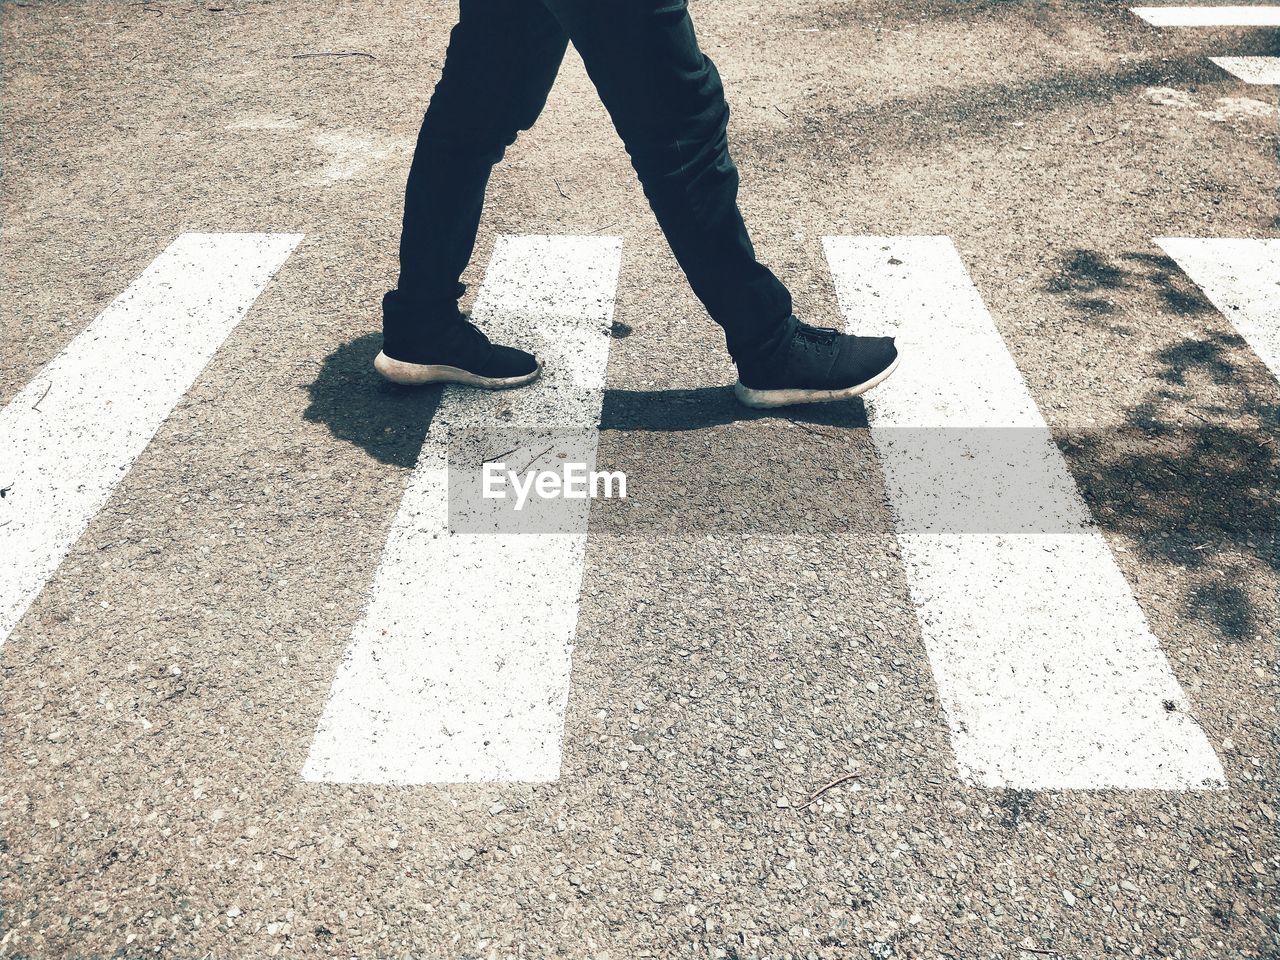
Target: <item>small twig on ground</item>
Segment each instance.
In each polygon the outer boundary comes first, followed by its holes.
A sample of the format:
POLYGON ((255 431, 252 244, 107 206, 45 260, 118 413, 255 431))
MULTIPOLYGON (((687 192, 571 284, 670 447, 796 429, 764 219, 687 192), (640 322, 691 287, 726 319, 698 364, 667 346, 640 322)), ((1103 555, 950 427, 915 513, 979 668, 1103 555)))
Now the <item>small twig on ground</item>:
POLYGON ((530 467, 553 449, 554 445, 546 448, 527 463, 524 466, 519 472, 522 474, 527 471, 530 467))
POLYGON ((373 54, 359 51, 322 51, 318 52, 310 52, 291 55, 293 59, 320 57, 364 57, 372 60, 376 58, 373 54))
POLYGON ((611 222, 591 231, 590 230, 588 235, 596 234, 611 228, 616 225, 616 222, 611 222))
POLYGON ((1093 135, 1093 139, 1085 145, 1092 146, 1107 142, 1114 139, 1122 134, 1128 132, 1129 126, 1122 126, 1114 132, 1106 136, 1100 136, 1098 131, 1089 123, 1085 123, 1086 129, 1093 135))
POLYGON ((517 448, 513 448, 500 454, 485 457, 481 462, 481 464, 492 462, 499 462, 512 453, 516 452, 517 448))
POLYGON ((1045 955, 1051 955, 1055 956, 1059 955, 1059 952, 1053 949, 1017 946, 1014 948, 1021 951, 1045 955))
POLYGON ((571 197, 564 190, 558 178, 552 178, 558 191, 561 197, 565 199, 569 199, 571 197))
POLYGON ((790 119, 789 115, 778 106, 774 103, 773 107, 777 112, 785 118, 790 119))
POLYGON ((278 850, 273 849, 271 852, 275 856, 292 861, 297 862, 298 858, 278 850))
POLYGON ((813 793, 798 809, 804 809, 808 807, 817 799, 832 789, 856 778, 857 773, 850 773, 837 778, 813 793))
POLYGON ((32 409, 34 410, 38 410, 40 404, 50 391, 53 384, 49 383, 37 401, 33 404, 32 409))

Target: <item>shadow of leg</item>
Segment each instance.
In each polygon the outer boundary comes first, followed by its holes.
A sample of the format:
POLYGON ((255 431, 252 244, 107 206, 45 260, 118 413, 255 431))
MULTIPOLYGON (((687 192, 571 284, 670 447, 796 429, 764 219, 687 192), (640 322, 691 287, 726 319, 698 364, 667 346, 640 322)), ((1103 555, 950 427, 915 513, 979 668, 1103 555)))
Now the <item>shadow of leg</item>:
POLYGON ((314 382, 309 385, 310 402, 304 413, 305 420, 325 424, 335 438, 357 445, 380 462, 410 468, 414 466, 442 394, 442 387, 410 388, 400 387, 382 380, 373 369, 371 361, 381 347, 382 334, 371 333, 344 344, 326 357, 314 382))

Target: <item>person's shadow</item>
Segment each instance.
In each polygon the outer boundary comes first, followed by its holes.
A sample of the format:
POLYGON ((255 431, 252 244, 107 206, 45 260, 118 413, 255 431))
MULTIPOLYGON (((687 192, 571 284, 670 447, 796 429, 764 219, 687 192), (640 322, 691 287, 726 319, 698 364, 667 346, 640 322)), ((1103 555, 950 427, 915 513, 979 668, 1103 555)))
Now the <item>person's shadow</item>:
MULTIPOLYGON (((381 347, 381 333, 370 333, 342 345, 326 357, 314 382, 307 387, 311 400, 304 413, 305 420, 326 425, 334 437, 357 446, 382 463, 413 468, 442 395, 442 387, 400 387, 385 381, 372 369, 372 360, 381 347)), ((600 431, 671 432, 692 431, 739 421, 776 419, 835 428, 867 428, 866 411, 860 398, 844 403, 800 405, 775 411, 750 409, 737 402, 730 385, 686 389, 645 391, 605 389, 600 431)))
POLYGON ((382 333, 371 333, 343 344, 325 358, 315 379, 307 388, 311 399, 303 415, 307 421, 324 424, 335 438, 359 447, 380 462, 410 468, 414 467, 442 394, 442 387, 405 388, 385 381, 373 369, 372 362, 382 345, 382 333))

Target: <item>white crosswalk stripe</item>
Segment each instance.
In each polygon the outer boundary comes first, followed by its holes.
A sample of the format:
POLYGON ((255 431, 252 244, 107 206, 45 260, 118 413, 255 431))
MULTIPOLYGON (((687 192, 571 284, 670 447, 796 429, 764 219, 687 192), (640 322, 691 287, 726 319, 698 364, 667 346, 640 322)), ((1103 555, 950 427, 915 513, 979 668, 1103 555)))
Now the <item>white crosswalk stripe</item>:
POLYGON ((1260 56, 1246 56, 1242 57, 1211 57, 1212 62, 1244 82, 1254 85, 1280 85, 1280 57, 1260 56))
POLYGON ((1201 289, 1217 309, 1232 322, 1248 344, 1276 376, 1280 378, 1280 239, 1198 238, 1156 238, 1156 242, 1201 289))
POLYGON ((1209 5, 1205 6, 1163 6, 1130 8, 1133 13, 1152 25, 1159 27, 1269 27, 1280 26, 1280 6, 1242 6, 1209 5))
MULTIPOLYGON (((1161 6, 1130 8, 1131 12, 1153 26, 1162 27, 1207 27, 1211 28, 1280 26, 1280 6, 1161 6)), ((1280 85, 1280 58, 1268 56, 1242 56, 1238 57, 1210 57, 1211 62, 1244 82, 1255 85, 1280 85)))
POLYGON ((870 396, 868 411, 898 523, 899 539, 926 649, 949 721, 957 763, 964 780, 985 786, 1031 789, 1127 788, 1193 789, 1224 786, 1224 774, 1133 595, 1079 497, 1065 463, 952 243, 946 237, 835 237, 824 240, 841 308, 861 333, 897 334, 905 360, 897 374, 870 396), (955 476, 968 477, 962 513, 994 516, 1029 504, 1053 533, 947 532, 946 518, 957 514, 955 476), (977 472, 968 458, 997 436, 1018 436, 1013 460, 985 458, 977 472), (938 436, 922 443, 922 430, 938 436))
POLYGON ((448 433, 496 423, 504 409, 509 423, 589 431, 589 448, 579 453, 593 460, 601 407, 621 240, 601 237, 500 237, 474 308, 475 317, 497 340, 534 345, 548 372, 535 385, 510 394, 448 389, 435 416, 376 572, 369 605, 354 631, 304 767, 303 778, 313 781, 407 784, 500 781, 554 781, 559 775, 561 742, 586 543, 586 501, 567 532, 511 534, 448 533, 448 433))
POLYGON ((172 410, 302 238, 292 234, 188 234, 180 235, 139 277, 0 411, 0 489, 6 490, 0 510, 0 645, 6 639, 54 571, 172 410))

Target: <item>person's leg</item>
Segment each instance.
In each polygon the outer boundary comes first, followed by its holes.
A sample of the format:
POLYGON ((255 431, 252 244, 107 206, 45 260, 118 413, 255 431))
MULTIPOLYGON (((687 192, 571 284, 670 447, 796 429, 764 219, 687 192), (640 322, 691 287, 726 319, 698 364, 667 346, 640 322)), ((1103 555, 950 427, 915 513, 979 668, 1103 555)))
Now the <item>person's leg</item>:
POLYGON ((859 395, 885 379, 897 364, 897 352, 892 338, 858 337, 800 323, 793 317, 791 296, 783 284, 757 260, 737 204, 738 175, 727 148, 728 111, 718 71, 698 47, 685 0, 542 0, 561 22, 580 55, 629 153, 649 200, 676 257, 712 318, 724 328, 728 350, 738 366, 737 397, 750 406, 764 407, 843 399, 859 395))
POLYGON ((727 133, 728 109, 718 71, 698 46, 684 0, 543 0, 561 21, 577 49, 629 153, 651 205, 681 267, 712 318, 724 328, 729 351, 736 359, 775 347, 794 328, 791 297, 785 286, 758 261, 737 204, 738 173, 729 155, 727 133))
POLYGON ((384 327, 388 346, 405 354, 419 345, 425 335, 451 327, 459 321, 457 302, 464 291, 459 279, 472 254, 490 172, 521 131, 531 127, 542 110, 567 47, 567 37, 557 20, 537 0, 461 0, 459 21, 452 32, 441 77, 432 96, 421 127, 406 188, 398 286, 384 298, 384 327))

